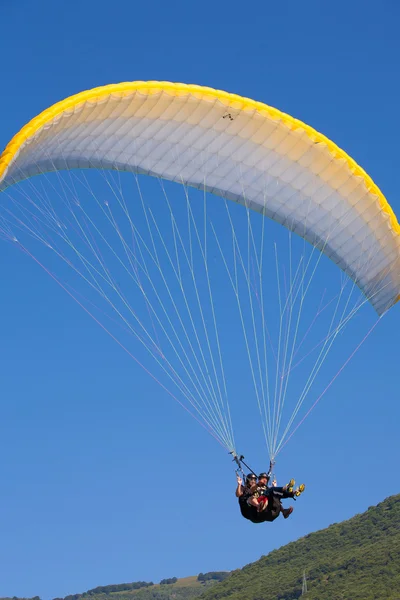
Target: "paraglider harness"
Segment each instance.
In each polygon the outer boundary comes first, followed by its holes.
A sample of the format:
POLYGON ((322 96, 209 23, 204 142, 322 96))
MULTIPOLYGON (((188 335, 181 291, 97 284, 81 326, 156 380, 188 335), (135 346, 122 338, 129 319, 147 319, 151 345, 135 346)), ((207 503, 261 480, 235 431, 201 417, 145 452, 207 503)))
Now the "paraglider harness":
MULTIPOLYGON (((239 504, 241 513, 243 517, 255 523, 259 523, 267 521, 273 521, 278 516, 279 512, 280 500, 274 497, 274 496, 272 491, 271 502, 271 509, 258 515, 251 512, 255 510, 248 507, 247 501, 243 502, 239 497, 239 504)), ((247 477, 244 472, 243 466, 244 467, 257 478, 255 471, 244 461, 244 455, 238 455, 233 452, 229 452, 233 457, 233 462, 235 462, 237 466, 235 472, 238 477, 242 477, 243 483, 247 477)), ((271 460, 268 476, 268 482, 271 476, 275 477, 271 472, 274 464, 271 460)), ((267 498, 268 496, 268 489, 272 489, 267 487, 267 498)))

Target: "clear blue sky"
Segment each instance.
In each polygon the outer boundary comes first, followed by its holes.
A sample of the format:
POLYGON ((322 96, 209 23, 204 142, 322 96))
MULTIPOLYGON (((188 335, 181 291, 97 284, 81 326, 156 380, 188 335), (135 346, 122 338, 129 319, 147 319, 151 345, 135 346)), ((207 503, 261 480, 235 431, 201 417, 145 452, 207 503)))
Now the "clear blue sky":
MULTIPOLYGON (((151 381, 53 282, 7 244, 1 244, 0 349, 0 474, 2 486, 0 520, 0 596, 40 596, 44 599, 85 591, 98 585, 196 574, 201 571, 235 569, 298 537, 352 516, 398 491, 400 402, 398 382, 400 307, 392 309, 283 454, 278 472, 281 479, 294 475, 308 486, 291 519, 256 529, 240 518, 234 496, 234 474, 229 459, 216 443, 151 381)), ((73 0, 2 1, 0 51, 2 58, 0 145, 4 146, 22 125, 52 103, 81 90, 113 82, 154 79, 196 83, 230 91, 266 102, 307 122, 337 142, 369 172, 400 215, 398 188, 399 78, 400 41, 398 35, 400 8, 397 1, 341 0, 329 4, 316 0, 251 3, 204 1, 200 3, 73 0)), ((245 451, 256 465, 260 442, 249 438, 245 451)))

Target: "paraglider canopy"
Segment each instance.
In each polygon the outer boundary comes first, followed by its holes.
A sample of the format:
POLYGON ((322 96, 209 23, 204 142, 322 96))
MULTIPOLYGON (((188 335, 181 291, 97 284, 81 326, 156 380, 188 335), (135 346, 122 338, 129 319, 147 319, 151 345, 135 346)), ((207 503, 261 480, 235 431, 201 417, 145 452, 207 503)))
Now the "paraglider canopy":
POLYGON ((317 246, 355 280, 380 315, 400 298, 400 228, 394 213, 381 192, 361 167, 331 141, 300 121, 262 103, 205 87, 161 82, 134 82, 106 86, 77 94, 49 108, 23 128, 7 146, 0 159, 0 191, 22 179, 53 170, 79 168, 108 168, 150 174, 203 189, 241 203, 279 222, 317 246), (365 266, 362 256, 366 254, 375 256, 365 266))

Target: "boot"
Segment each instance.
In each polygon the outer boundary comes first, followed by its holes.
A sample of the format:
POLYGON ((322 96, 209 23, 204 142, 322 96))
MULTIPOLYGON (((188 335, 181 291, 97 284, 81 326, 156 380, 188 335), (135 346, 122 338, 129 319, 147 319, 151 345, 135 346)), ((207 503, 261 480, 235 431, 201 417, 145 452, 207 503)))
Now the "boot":
POLYGON ((291 515, 293 511, 293 507, 288 507, 290 508, 282 508, 281 511, 283 515, 284 519, 286 519, 291 515))
POLYGON ((286 490, 288 493, 292 493, 293 492, 293 488, 295 484, 295 480, 293 478, 291 479, 290 479, 289 483, 285 486, 286 490))
POLYGON ((305 488, 305 484, 300 484, 300 486, 295 490, 294 494, 296 497, 300 496, 300 494, 304 492, 305 488))

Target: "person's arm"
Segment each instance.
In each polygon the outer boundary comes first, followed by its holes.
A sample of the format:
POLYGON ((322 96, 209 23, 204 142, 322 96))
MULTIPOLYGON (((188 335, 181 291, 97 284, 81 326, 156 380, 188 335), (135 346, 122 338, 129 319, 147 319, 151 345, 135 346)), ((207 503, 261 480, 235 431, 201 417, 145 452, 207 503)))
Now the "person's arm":
POLYGON ((259 488, 257 484, 256 483, 251 486, 249 491, 250 495, 248 499, 248 504, 258 509, 259 507, 259 502, 258 500, 260 495, 259 492, 259 488))
POLYGON ((240 497, 243 495, 242 478, 241 480, 240 476, 237 476, 237 486, 235 495, 239 498, 240 497))

